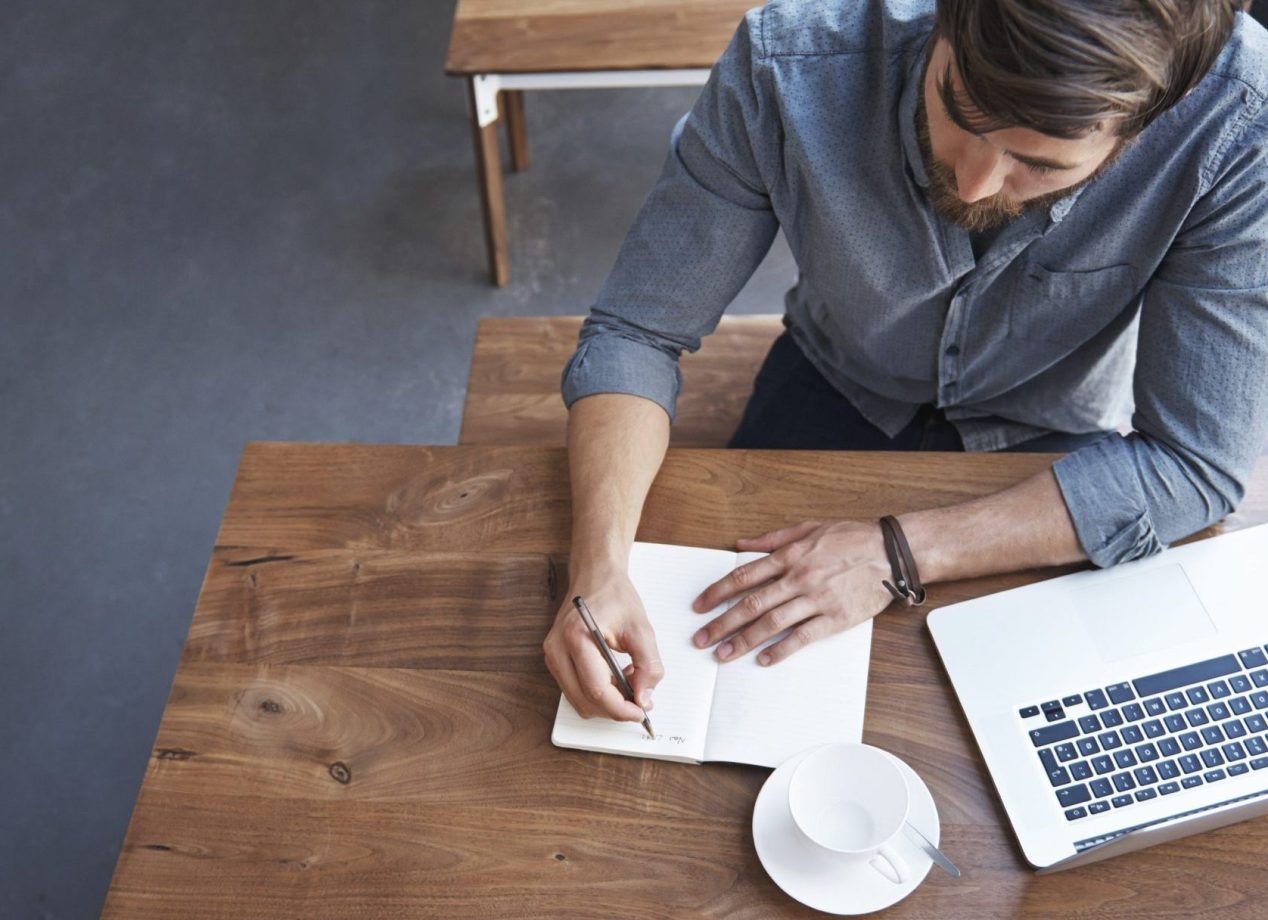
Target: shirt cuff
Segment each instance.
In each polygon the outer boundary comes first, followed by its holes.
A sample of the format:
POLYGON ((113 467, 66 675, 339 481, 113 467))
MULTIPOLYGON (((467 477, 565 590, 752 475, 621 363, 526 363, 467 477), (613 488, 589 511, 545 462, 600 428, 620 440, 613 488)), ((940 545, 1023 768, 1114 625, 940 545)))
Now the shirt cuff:
POLYGON ((1122 436, 1112 435, 1067 455, 1056 462, 1053 470, 1083 550, 1096 566, 1104 568, 1156 554, 1165 548, 1155 530, 1151 515, 1139 482, 1132 452, 1122 436))
POLYGON ((563 400, 568 408, 579 398, 600 393, 619 393, 643 397, 661 405, 672 423, 675 417, 676 399, 681 386, 681 373, 676 359, 657 348, 614 335, 597 335, 583 341, 564 368, 561 383, 563 400))

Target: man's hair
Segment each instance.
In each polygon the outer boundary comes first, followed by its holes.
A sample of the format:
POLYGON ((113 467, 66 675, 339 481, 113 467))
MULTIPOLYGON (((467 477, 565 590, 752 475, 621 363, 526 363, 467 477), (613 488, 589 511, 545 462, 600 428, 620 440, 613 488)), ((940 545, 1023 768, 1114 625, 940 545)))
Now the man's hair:
POLYGON ((948 41, 962 88, 954 93, 945 74, 936 74, 943 99, 951 110, 963 111, 971 102, 971 128, 982 133, 1007 127, 1023 127, 1061 138, 1079 138, 1112 123, 1117 134, 1131 138, 1180 99, 1206 74, 1231 33, 1240 0, 937 0, 935 35, 948 41))

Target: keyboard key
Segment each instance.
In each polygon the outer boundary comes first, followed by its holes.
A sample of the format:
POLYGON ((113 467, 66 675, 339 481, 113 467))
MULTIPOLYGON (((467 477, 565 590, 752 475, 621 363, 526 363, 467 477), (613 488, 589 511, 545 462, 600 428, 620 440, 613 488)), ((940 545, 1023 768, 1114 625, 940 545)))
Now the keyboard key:
POLYGON ((1149 715, 1158 716, 1163 715, 1166 711, 1166 707, 1161 698, 1157 697, 1153 697, 1145 701, 1144 706, 1146 711, 1149 715))
POLYGON ((1250 675, 1253 682, 1256 687, 1263 687, 1268 686, 1268 670, 1261 669, 1253 672, 1250 675))
POLYGON ((1121 772, 1114 775, 1112 779, 1115 789, 1120 792, 1124 792, 1136 788, 1135 782, 1130 774, 1126 772, 1121 772))
POLYGON ((1103 709, 1108 705, 1108 701, 1103 691, 1099 689, 1095 689, 1084 693, 1086 703, 1091 710, 1103 709))
POLYGON ((1085 784, 1079 784, 1057 790, 1057 797, 1062 807, 1069 807, 1081 804, 1090 800, 1091 796, 1089 789, 1085 784))
POLYGON ((1173 732, 1182 732, 1187 726, 1187 724, 1182 716, 1177 714, 1167 715, 1164 722, 1169 731, 1173 732))
POLYGON ((1250 700, 1254 707, 1259 710, 1268 708, 1268 692, 1261 690, 1250 694, 1250 700))
POLYGON ((1173 760, 1162 760, 1157 765, 1157 771, 1159 776, 1163 779, 1172 779, 1179 776, 1180 771, 1176 764, 1173 760))
POLYGON ((1061 705, 1060 701, 1054 699, 1041 704, 1041 709, 1046 712, 1051 710, 1060 709, 1061 705))
POLYGON ((1139 790, 1135 794, 1136 801, 1143 801, 1157 797, 1157 793, 1155 789, 1149 788, 1139 790))
POLYGON ((1108 796, 1113 792, 1110 780, 1103 778, 1098 778, 1091 781, 1089 785, 1092 793, 1096 798, 1102 798, 1108 796))
POLYGON ((1075 759, 1077 755, 1074 745, 1067 742, 1056 745, 1054 751, 1059 762, 1067 762, 1075 759))
POLYGON ((1251 769, 1258 770, 1268 767, 1268 757, 1260 757, 1250 761, 1251 769))
POLYGON ((1135 747, 1135 753, 1141 763, 1147 763, 1158 759, 1159 755, 1155 746, 1151 743, 1146 743, 1135 747))
POLYGON ((1185 774, 1194 773, 1201 769, 1201 764, 1197 755, 1187 754, 1179 758, 1179 763, 1181 768, 1185 774))
POLYGON ((1221 750, 1228 761, 1238 761, 1246 758, 1246 752, 1241 743, 1236 741, 1222 745, 1221 750))
POLYGON ((1203 778, 1206 783, 1212 783, 1226 778, 1226 774, 1224 770, 1212 770, 1204 773, 1203 778))
POLYGON ((1019 710, 1019 715, 1023 718, 1029 718, 1039 714, 1039 707, 1035 705, 1024 707, 1019 710))
POLYGON ((1102 722, 1106 728, 1115 727, 1124 723, 1121 713, 1116 709, 1107 709, 1101 715, 1102 722))
POLYGON ((1187 789, 1202 785, 1202 777, 1195 775, 1191 776, 1187 776, 1182 779, 1182 786, 1187 789))
POLYGON ((1086 780, 1092 776, 1092 769, 1086 761, 1077 761, 1069 765, 1069 772, 1074 781, 1086 780))
POLYGON ((1031 730, 1029 734, 1035 747, 1039 747, 1058 742, 1065 741, 1079 735, 1078 726, 1072 721, 1066 721, 1031 730))
POLYGON ((1209 720, 1205 712, 1199 708, 1194 708, 1185 712, 1185 717, 1191 727, 1196 727, 1207 724, 1209 720))
POLYGON ((1130 703, 1122 707, 1122 712, 1125 719, 1130 722, 1134 722, 1142 720, 1145 714, 1142 706, 1137 703, 1130 703))
MULTIPOLYGON (((1207 744, 1214 745, 1221 743, 1225 740, 1220 728, 1216 726, 1207 726, 1201 730, 1202 737, 1207 744)), ((1071 757, 1074 755, 1071 749, 1071 757)))
POLYGON ((1229 718, 1231 714, 1226 704, 1219 702, 1208 704, 1206 709, 1212 720, 1217 721, 1229 718))
POLYGON ((1256 756, 1268 754, 1268 746, 1262 738, 1255 736, 1248 738, 1245 743, 1245 747, 1251 756, 1256 756))
POLYGON ((1080 753, 1084 756, 1091 756, 1097 754, 1100 750, 1099 746, 1094 738, 1087 737, 1078 739, 1077 744, 1080 753))
POLYGON ((1230 739, 1234 739, 1243 737, 1247 734, 1246 729, 1241 720, 1235 719, 1231 719, 1222 725, 1223 729, 1226 736, 1230 739))
POLYGON ((1152 739, 1158 738, 1166 733, 1166 731, 1161 721, 1157 719, 1152 719, 1142 724, 1142 727, 1146 737, 1152 739))
POLYGON ((1231 711, 1237 715, 1243 715, 1247 713, 1251 710, 1251 706, 1247 699, 1243 696, 1229 698, 1228 704, 1231 711))
POLYGON ((1100 801, 1094 801, 1088 805, 1088 809, 1091 814, 1098 814, 1110 810, 1110 805, 1108 802, 1100 801))
POLYGON ((1110 772, 1114 769, 1112 760, 1107 754, 1093 758, 1091 763, 1096 773, 1100 775, 1110 772))
POLYGON ((1176 692, 1166 694, 1165 698, 1168 708, 1172 711, 1185 708, 1188 704, 1183 694, 1176 692))
POLYGON ((1068 820, 1074 820, 1088 816, 1085 808, 1081 807, 1077 807, 1065 811, 1065 815, 1068 820))
POLYGON ((1106 692, 1111 702, 1115 704, 1120 704, 1135 699, 1136 695, 1133 693, 1131 685, 1125 682, 1111 685, 1106 688, 1106 692))
POLYGON ((1134 803, 1134 798, 1129 795, 1121 795, 1112 799, 1112 803, 1115 808, 1123 807, 1134 803))
POLYGON ((1138 762, 1131 751, 1125 749, 1115 752, 1114 759, 1119 768, 1127 768, 1135 766, 1138 762))
POLYGON ((1132 771, 1136 781, 1140 786, 1151 785, 1158 781, 1157 773, 1152 766, 1141 766, 1132 771))
POLYGON ((1241 668, 1235 656, 1230 654, 1136 679, 1132 682, 1137 692, 1142 696, 1149 696, 1183 687, 1198 681, 1206 681, 1238 672, 1241 668))
POLYGON ((1214 748, 1210 748, 1202 751, 1200 755, 1203 762, 1207 767, 1216 767, 1224 764, 1224 759, 1219 750, 1214 748))
POLYGON ((1064 710, 1057 708, 1058 709, 1044 710, 1043 713, 1048 722, 1053 722, 1061 720, 1065 718, 1064 710))
POLYGON ((1237 693, 1244 693, 1250 691, 1252 684, 1247 676, 1238 674, 1233 676, 1228 680, 1233 691, 1237 693))
POLYGON ((1191 751, 1199 748, 1203 745, 1201 739, 1196 732, 1186 732, 1178 737, 1185 751, 1191 751))
POLYGON ((1081 730, 1087 734, 1092 734, 1101 730, 1101 724, 1097 716, 1093 715, 1087 715, 1078 719, 1078 724, 1081 730))
POLYGON ((1132 725, 1124 727, 1121 731, 1121 737, 1125 744, 1136 744, 1143 740, 1143 733, 1138 726, 1132 725))
POLYGON ((1122 742, 1117 732, 1110 731, 1097 736, 1098 741, 1103 750, 1110 751, 1122 746, 1122 742))
POLYGON ((1170 757, 1177 755, 1180 751, 1180 747, 1178 743, 1174 738, 1167 737, 1159 740, 1158 745, 1159 750, 1162 756, 1170 757))
POLYGON ((1245 724, 1248 730, 1253 733, 1262 733, 1268 730, 1268 722, 1263 715, 1256 713, 1248 716, 1245 720, 1245 724))
POLYGON ((1066 770, 1059 766, 1051 749, 1043 749, 1038 752, 1040 759, 1052 786, 1059 786, 1070 782, 1070 778, 1066 770))
POLYGON ((1239 652, 1238 656, 1246 669, 1262 667, 1268 664, 1268 658, 1262 649, 1256 647, 1239 652))
POLYGON ((1228 774, 1231 776, 1240 775, 1249 772, 1249 766, 1245 763, 1238 763, 1228 767, 1228 774))
POLYGON ((1063 706, 1072 706, 1077 705, 1082 702, 1082 697, 1078 694, 1067 696, 1061 700, 1063 706))
POLYGON ((1219 700, 1229 696, 1231 692, 1228 684, 1222 680, 1210 682, 1207 686, 1208 691, 1213 699, 1219 700))
POLYGON ((1161 795, 1168 795, 1178 791, 1180 787, 1178 783, 1172 782, 1159 785, 1158 790, 1161 795))
POLYGON ((1188 689, 1185 693, 1191 704, 1196 705, 1205 703, 1209 700, 1209 696, 1203 687, 1199 686, 1188 689))

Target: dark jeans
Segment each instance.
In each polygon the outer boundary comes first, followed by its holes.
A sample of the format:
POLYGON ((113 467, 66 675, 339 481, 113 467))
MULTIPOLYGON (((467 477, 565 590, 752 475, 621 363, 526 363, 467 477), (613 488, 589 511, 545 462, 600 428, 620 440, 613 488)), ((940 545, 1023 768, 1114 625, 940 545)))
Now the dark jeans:
MULTIPOLYGON (((914 419, 892 439, 873 425, 814 368, 786 331, 775 341, 756 378, 754 390, 737 429, 727 447, 768 449, 964 451, 958 432, 941 410, 929 405, 920 406, 914 419)), ((1068 452, 1098 440, 1112 432, 1077 434, 1052 432, 1013 446, 1007 451, 1046 452, 1068 452)))

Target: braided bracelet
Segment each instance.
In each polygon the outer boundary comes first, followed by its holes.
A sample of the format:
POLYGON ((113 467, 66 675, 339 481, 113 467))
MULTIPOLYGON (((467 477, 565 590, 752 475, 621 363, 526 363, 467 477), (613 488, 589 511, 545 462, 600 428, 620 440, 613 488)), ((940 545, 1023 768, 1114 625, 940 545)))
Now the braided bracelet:
POLYGON ((920 606, 926 601, 927 593, 921 582, 916 564, 903 531, 895 516, 884 516, 879 520, 885 548, 891 567, 893 582, 883 579, 882 583, 896 599, 904 602, 909 606, 920 606))

